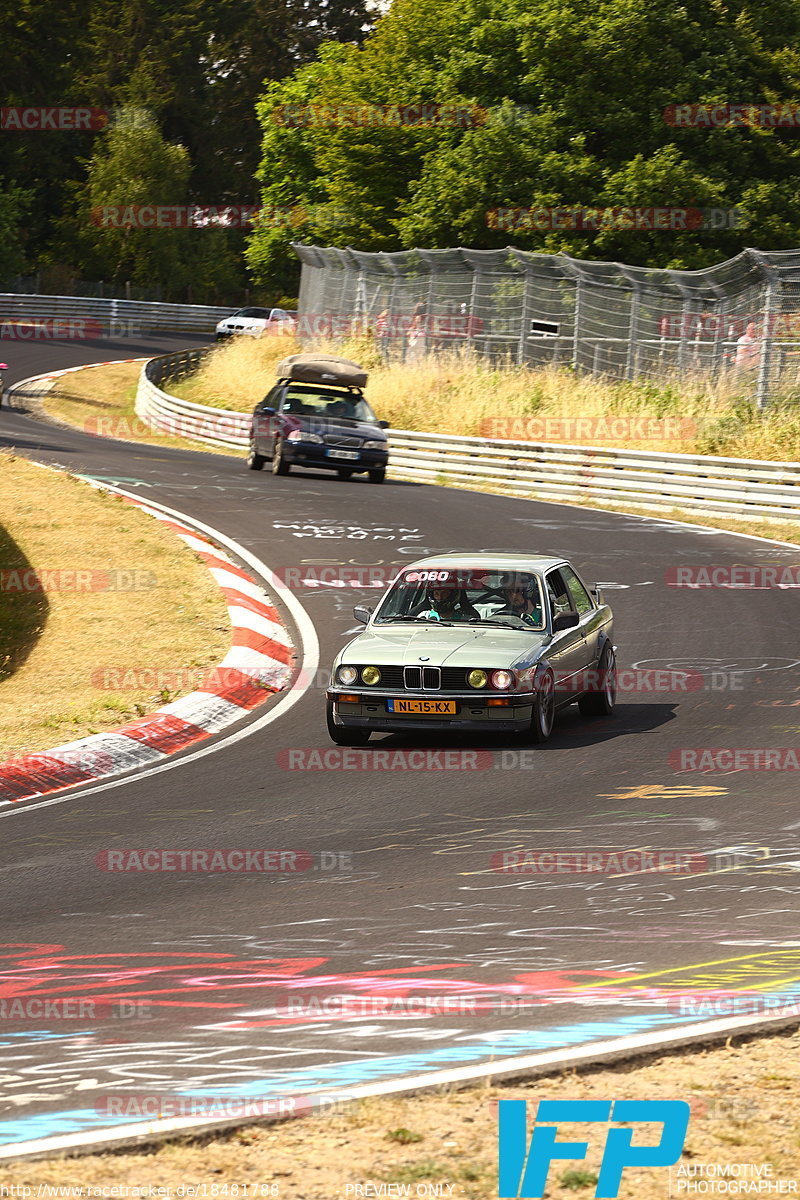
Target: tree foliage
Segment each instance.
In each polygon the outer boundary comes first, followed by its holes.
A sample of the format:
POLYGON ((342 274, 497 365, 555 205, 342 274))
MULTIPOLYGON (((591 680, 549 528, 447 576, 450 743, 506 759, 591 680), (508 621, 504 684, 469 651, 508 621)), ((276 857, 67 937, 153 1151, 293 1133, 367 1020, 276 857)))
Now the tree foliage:
MULTIPOLYGON (((796 0, 778 10, 758 0, 692 0, 676 7, 661 0, 598 0, 590 12, 577 0, 543 0, 532 8, 526 0, 443 0, 434 7, 396 0, 361 48, 324 47, 318 61, 269 86, 258 108, 264 134, 259 176, 265 203, 329 204, 342 213, 338 228, 310 220, 293 236, 363 249, 461 245, 490 248, 507 245, 650 265, 700 267, 738 252, 746 244, 772 250, 800 245, 800 127, 675 127, 665 121, 664 110, 677 103, 771 104, 795 100, 800 92, 800 6, 796 0), (559 206, 739 209, 736 227, 679 231, 599 228, 595 231, 526 228, 524 216, 515 228, 491 228, 491 209, 559 206), (322 112, 339 104, 412 105, 424 102, 476 105, 487 114, 484 121, 465 127, 352 127, 319 123, 293 128, 276 125, 274 114, 283 104, 307 104, 322 112)), ((260 278, 285 268, 290 231, 259 229, 247 249, 250 266, 260 278)))
MULTIPOLYGON (((1 106, 82 105, 108 110, 114 122, 120 109, 147 109, 168 146, 184 148, 189 169, 180 171, 183 195, 197 204, 253 203, 257 195, 254 177, 259 157, 260 133, 254 106, 266 80, 281 78, 312 59, 322 40, 333 38, 359 40, 368 24, 364 0, 182 0, 21 0, 0 13, 0 36, 5 54, 0 96, 1 106)), ((104 165, 103 136, 91 132, 0 132, 0 173, 32 194, 27 243, 28 264, 69 261, 75 270, 89 276, 107 261, 92 236, 80 236, 76 204, 91 168, 94 188, 108 185, 109 171, 126 165, 119 147, 104 165)), ((142 260, 130 277, 148 274, 154 263, 146 239, 128 239, 128 245, 141 248, 142 260)), ((213 268, 212 238, 205 239, 205 257, 213 268)), ((196 253, 203 259, 195 234, 196 253)), ((241 259, 241 237, 236 250, 241 259)))

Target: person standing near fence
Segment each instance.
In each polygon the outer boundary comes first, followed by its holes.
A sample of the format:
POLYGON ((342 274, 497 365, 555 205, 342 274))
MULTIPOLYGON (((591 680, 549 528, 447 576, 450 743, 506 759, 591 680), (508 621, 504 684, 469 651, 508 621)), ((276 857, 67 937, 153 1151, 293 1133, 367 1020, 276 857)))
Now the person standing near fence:
POLYGON ((374 334, 381 357, 387 358, 388 343, 389 309, 385 307, 378 315, 375 320, 374 329, 374 334))
POLYGON ((426 348, 427 314, 427 307, 424 301, 420 301, 415 307, 412 314, 412 320, 408 335, 406 361, 416 361, 424 356, 426 348))
POLYGON ((761 339, 757 336, 755 323, 751 321, 747 325, 745 331, 737 340, 734 361, 735 367, 739 369, 751 369, 756 367, 760 361, 761 345, 761 339))

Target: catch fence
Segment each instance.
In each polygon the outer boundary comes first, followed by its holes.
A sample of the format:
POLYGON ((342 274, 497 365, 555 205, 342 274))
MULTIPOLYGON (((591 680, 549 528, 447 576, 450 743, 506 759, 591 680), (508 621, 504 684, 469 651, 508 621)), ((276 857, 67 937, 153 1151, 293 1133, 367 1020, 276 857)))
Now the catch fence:
POLYGON ((375 253, 294 243, 302 264, 299 334, 306 342, 370 328, 387 358, 410 359, 427 352, 463 347, 493 361, 532 366, 562 366, 593 375, 623 379, 731 376, 761 406, 800 387, 800 250, 769 252, 748 249, 726 262, 698 271, 636 267, 519 250, 423 249, 375 253))

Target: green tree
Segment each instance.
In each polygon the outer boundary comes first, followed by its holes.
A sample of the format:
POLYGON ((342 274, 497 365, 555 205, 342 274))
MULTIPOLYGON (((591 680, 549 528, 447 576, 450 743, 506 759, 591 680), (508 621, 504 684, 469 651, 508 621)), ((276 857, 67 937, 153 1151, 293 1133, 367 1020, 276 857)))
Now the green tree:
POLYGON ((191 165, 186 147, 166 141, 149 111, 131 106, 120 111, 115 122, 101 137, 90 164, 86 183, 78 192, 77 214, 72 223, 79 268, 89 277, 161 287, 165 298, 198 299, 216 289, 225 291, 238 282, 235 258, 227 241, 238 236, 220 228, 140 228, 126 223, 117 224, 117 213, 143 206, 188 206, 191 165))
POLYGON ((30 209, 31 194, 13 186, 6 185, 0 179, 0 283, 9 282, 24 272, 26 263, 25 254, 25 241, 23 227, 30 209))

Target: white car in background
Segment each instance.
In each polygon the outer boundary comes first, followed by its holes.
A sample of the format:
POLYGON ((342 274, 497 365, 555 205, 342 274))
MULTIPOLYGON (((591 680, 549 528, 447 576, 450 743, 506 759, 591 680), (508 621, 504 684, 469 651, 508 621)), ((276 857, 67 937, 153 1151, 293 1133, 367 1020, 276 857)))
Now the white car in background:
POLYGON ((217 341, 236 336, 262 337, 275 334, 290 336, 294 334, 297 325, 296 314, 280 308, 246 307, 220 321, 216 326, 215 337, 217 341))

